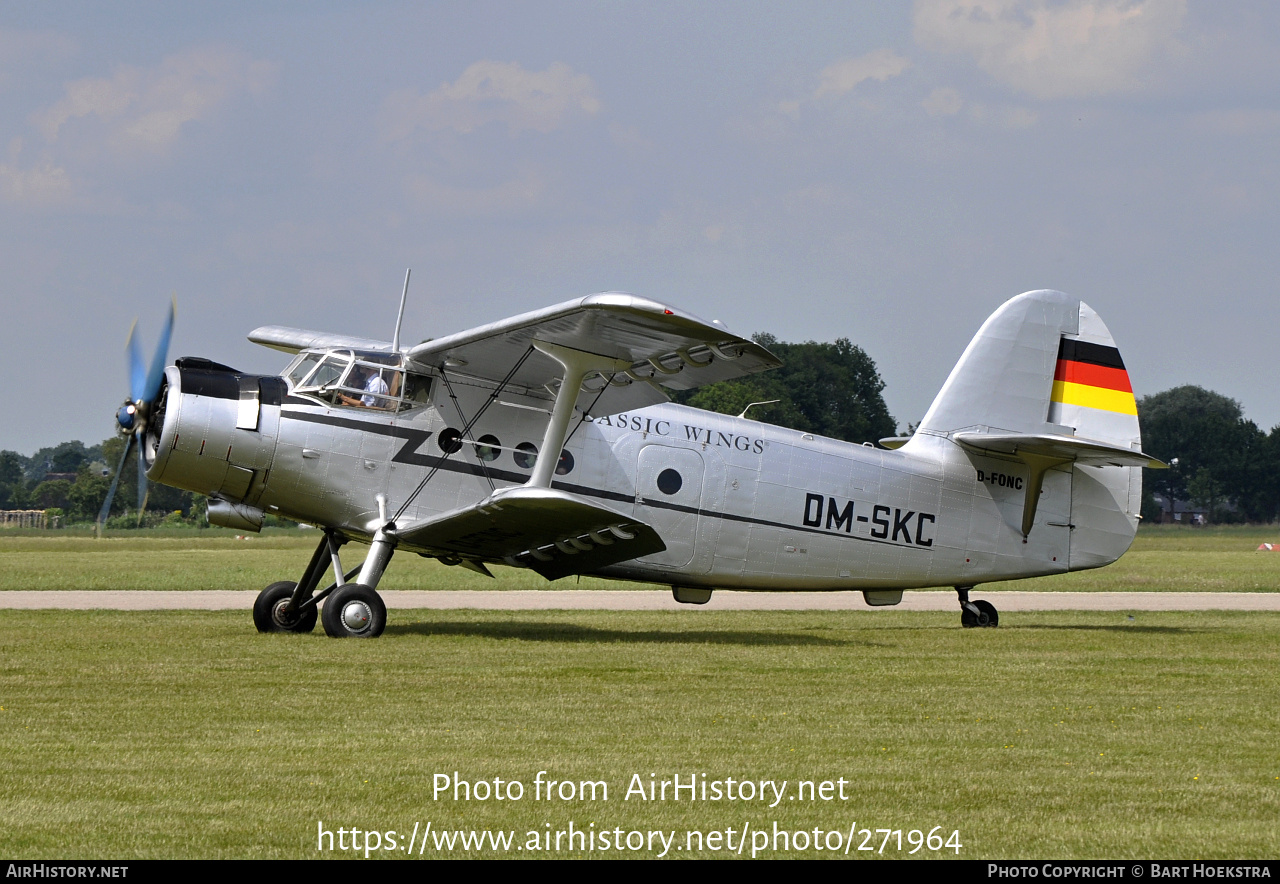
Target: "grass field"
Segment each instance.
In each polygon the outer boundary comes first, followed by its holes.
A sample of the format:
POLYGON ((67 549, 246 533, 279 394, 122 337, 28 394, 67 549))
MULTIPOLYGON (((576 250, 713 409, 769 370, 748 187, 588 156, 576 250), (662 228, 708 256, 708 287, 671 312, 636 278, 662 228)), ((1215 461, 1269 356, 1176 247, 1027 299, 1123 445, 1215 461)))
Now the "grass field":
POLYGON ((241 613, 24 612, 4 630, 0 677, 0 855, 21 857, 316 857, 317 826, 409 831, 415 822, 441 828, 516 830, 580 829, 669 830, 815 829, 959 830, 963 858, 1260 858, 1280 856, 1280 754, 1276 750, 1280 616, 1253 614, 1021 614, 1015 627, 961 631, 951 614, 778 613, 394 612, 385 637, 371 642, 251 633, 241 613), (848 781, 846 801, 648 802, 624 798, 631 776, 723 779, 848 781), (434 776, 456 772, 467 780, 519 779, 528 790, 523 801, 433 801, 434 776), (533 801, 533 780, 541 769, 557 780, 605 780, 608 801, 533 801))
MULTIPOLYGON (((66 532, 0 532, 0 590, 185 590, 259 589, 278 580, 298 578, 318 539, 315 531, 272 530, 238 540, 234 531, 116 532, 102 540, 66 532)), ((1200 528, 1152 526, 1142 528, 1131 550, 1116 563, 1103 569, 1017 582, 989 584, 988 589, 1079 591, 1280 591, 1280 554, 1255 552, 1260 542, 1280 541, 1280 528, 1260 527, 1200 528)), ((549 583, 530 571, 496 568, 497 581, 412 555, 395 557, 380 586, 386 589, 471 589, 504 590, 570 587, 619 589, 634 585, 588 578, 549 583)), ((361 562, 366 546, 345 546, 344 562, 349 568, 361 562)))
MULTIPOLYGON (((385 636, 372 642, 254 633, 244 612, 7 612, 0 653, 0 853, 9 858, 304 857, 343 855, 317 851, 317 828, 395 831, 402 847, 415 823, 441 831, 514 831, 511 851, 426 851, 425 856, 515 855, 532 832, 677 832, 668 856, 686 856, 686 831, 703 832, 702 856, 723 856, 705 838, 717 831, 855 831, 854 857, 867 829, 901 830, 906 855, 911 831, 959 832, 961 858, 1272 858, 1280 854, 1280 644, 1280 614, 1023 613, 997 630, 961 630, 954 615, 901 612, 392 612, 385 636), (784 800, 648 801, 625 797, 634 774, 646 785, 650 776, 788 782, 784 800), (527 790, 521 801, 432 800, 437 774, 470 780, 519 780, 527 790), (559 781, 607 782, 608 800, 533 800, 537 772, 559 781), (847 800, 794 800, 798 781, 846 781, 847 800)), ((224 588, 230 578, 255 587, 298 569, 311 540, 288 533, 241 541, 217 537, 90 540, 4 537, 5 576, 63 575, 73 588, 224 588)), ((1249 589, 1275 571, 1268 554, 1254 553, 1260 531, 1144 531, 1129 558, 1183 555, 1186 569, 1210 579, 1221 556, 1235 576, 1216 589, 1249 589)), ((484 587, 492 581, 404 557, 389 574, 441 576, 484 587)), ((1087 575, 1093 589, 1134 589, 1134 577, 1119 565, 1087 575)), ((565 845, 547 856, 618 856, 565 845)), ((773 852, 769 841, 760 856, 830 857, 816 851, 773 852)))

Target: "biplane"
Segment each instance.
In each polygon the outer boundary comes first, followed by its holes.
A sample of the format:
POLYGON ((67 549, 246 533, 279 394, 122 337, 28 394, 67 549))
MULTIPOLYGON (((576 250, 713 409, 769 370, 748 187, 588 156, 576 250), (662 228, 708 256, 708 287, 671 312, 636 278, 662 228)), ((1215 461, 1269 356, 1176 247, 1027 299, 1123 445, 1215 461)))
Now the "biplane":
POLYGON ((861 591, 869 606, 896 605, 907 588, 955 587, 964 626, 996 626, 999 614, 989 600, 969 598, 977 585, 1104 566, 1128 550, 1139 519, 1142 466, 1163 466, 1142 452, 1135 400, 1124 363, 1106 326, 1088 305, 1058 291, 1033 291, 1007 301, 980 328, 912 436, 856 444, 674 404, 668 394, 769 370, 781 364, 765 347, 668 304, 616 291, 590 295, 412 346, 386 341, 275 326, 254 329, 248 339, 291 356, 281 375, 254 375, 193 356, 165 365, 173 313, 148 370, 131 339, 132 391, 116 418, 148 479, 207 495, 210 523, 256 532, 268 513, 319 527, 318 545, 299 578, 266 586, 254 603, 254 622, 261 631, 311 632, 319 618, 330 637, 375 637, 383 631, 387 612, 376 586, 395 554, 413 553, 490 576, 493 565, 530 569, 548 580, 583 574, 668 585, 679 603, 705 604, 717 589, 769 591, 861 591), (348 568, 341 553, 351 541, 366 547, 362 562, 348 568))

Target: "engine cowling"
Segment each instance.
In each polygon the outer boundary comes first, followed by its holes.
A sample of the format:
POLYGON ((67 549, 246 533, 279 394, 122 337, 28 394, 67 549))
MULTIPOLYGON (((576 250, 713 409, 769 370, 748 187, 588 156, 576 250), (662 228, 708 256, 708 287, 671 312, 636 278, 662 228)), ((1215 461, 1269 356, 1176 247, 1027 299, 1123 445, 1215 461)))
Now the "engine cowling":
POLYGON ((262 406, 279 405, 287 390, 281 377, 246 374, 224 365, 199 358, 182 358, 166 369, 166 387, 148 424, 143 449, 148 465, 148 479, 216 498, 249 513, 260 496, 274 458, 279 422, 279 409, 262 406))

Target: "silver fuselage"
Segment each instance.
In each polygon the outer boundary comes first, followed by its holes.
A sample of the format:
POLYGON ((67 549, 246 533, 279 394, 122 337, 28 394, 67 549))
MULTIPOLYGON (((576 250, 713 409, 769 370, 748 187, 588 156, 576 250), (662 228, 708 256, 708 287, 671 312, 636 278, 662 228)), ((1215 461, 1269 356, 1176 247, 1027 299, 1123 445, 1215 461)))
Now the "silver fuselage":
MULTIPOLYGON (((599 570, 602 576, 690 586, 768 590, 873 590, 965 585, 1097 567, 1118 559, 1133 538, 1141 482, 1138 468, 1062 466, 1046 473, 1033 529, 1025 539, 1020 528, 1028 467, 1014 459, 974 456, 943 436, 918 435, 896 452, 848 443, 668 403, 595 419, 578 414, 551 487, 589 498, 655 528, 667 549, 599 570)), ((545 391, 506 389, 470 430, 469 439, 497 438, 480 453, 470 441, 446 456, 438 444, 444 430, 461 430, 494 390, 493 382, 460 376, 432 387, 430 400, 396 412, 333 405, 288 391, 284 379, 237 377, 236 381, 170 366, 164 423, 151 450, 150 479, 222 499, 244 513, 247 526, 264 512, 333 529, 353 540, 368 541, 381 525, 380 504, 401 523, 419 522, 483 499, 495 489, 527 483, 532 465, 517 449, 541 443, 552 399, 545 391)), ((438 554, 406 544, 401 550, 438 554)))

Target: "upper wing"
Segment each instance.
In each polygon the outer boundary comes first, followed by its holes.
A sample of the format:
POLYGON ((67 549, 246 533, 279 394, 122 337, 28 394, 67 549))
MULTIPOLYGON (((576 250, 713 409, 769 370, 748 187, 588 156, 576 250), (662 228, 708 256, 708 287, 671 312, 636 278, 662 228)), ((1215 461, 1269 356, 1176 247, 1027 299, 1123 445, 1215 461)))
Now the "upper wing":
MULTIPOLYGON (((536 340, 624 361, 631 367, 610 377, 599 375, 586 378, 578 405, 594 414, 607 414, 661 402, 668 398, 662 388, 684 390, 777 367, 782 363, 762 346, 732 334, 723 327, 658 302, 628 294, 612 292, 580 298, 417 345, 407 352, 413 363, 494 380, 504 378, 536 340)), ((563 371, 558 362, 535 352, 518 369, 509 382, 528 388, 555 387, 563 371)))
POLYGON ((274 325, 255 328, 248 336, 249 341, 274 349, 289 353, 297 353, 305 349, 327 349, 340 348, 358 350, 391 352, 392 342, 274 325))
MULTIPOLYGON (((419 344, 405 351, 412 364, 497 381, 505 377, 537 340, 628 362, 631 368, 609 376, 597 375, 586 378, 577 405, 583 410, 599 416, 663 402, 669 399, 664 389, 685 390, 778 367, 782 363, 758 343, 729 333, 722 324, 707 322, 674 307, 626 293, 609 292, 576 299, 419 344)), ((249 340, 286 352, 333 347, 380 351, 391 350, 390 342, 276 326, 265 326, 250 332, 249 340)), ((508 382, 534 392, 547 388, 548 395, 555 390, 563 373, 560 364, 536 351, 525 360, 508 382)))
POLYGON ((526 566, 550 580, 585 572, 666 549, 664 543, 651 527, 602 505, 557 489, 520 486, 497 490, 482 501, 397 530, 400 545, 430 554, 456 556, 475 561, 506 561, 513 565, 526 566))

